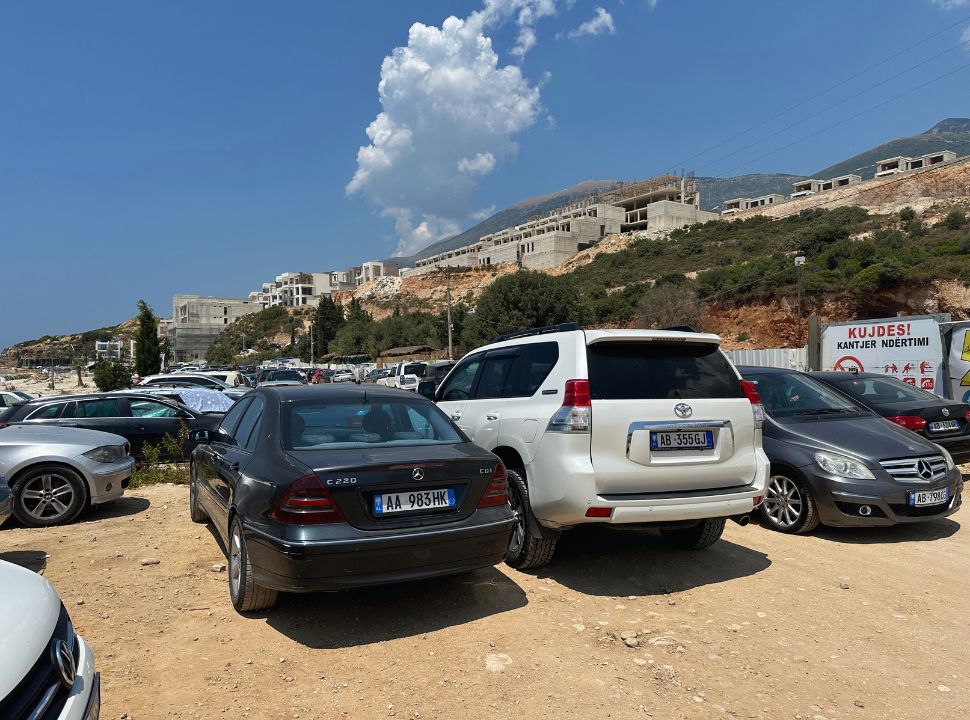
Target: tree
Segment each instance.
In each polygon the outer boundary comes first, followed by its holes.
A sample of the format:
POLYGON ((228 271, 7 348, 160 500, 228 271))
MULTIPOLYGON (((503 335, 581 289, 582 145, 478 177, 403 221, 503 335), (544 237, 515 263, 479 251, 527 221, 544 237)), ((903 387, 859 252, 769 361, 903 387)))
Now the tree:
POLYGON ((693 285, 669 282, 662 284, 658 282, 657 286, 647 291, 639 301, 635 315, 638 326, 660 328, 682 326, 689 326, 696 330, 701 329, 706 311, 704 303, 699 299, 697 291, 693 285))
POLYGON ((139 313, 138 320, 138 327, 135 337, 136 342, 135 353, 135 370, 138 375, 143 377, 156 374, 160 371, 161 365, 160 349, 158 337, 157 319, 154 313, 144 300, 138 300, 139 313))
POLYGON ((524 329, 574 321, 582 323, 588 318, 587 306, 581 293, 564 278, 533 271, 523 270, 500 278, 487 287, 479 298, 474 314, 465 318, 462 340, 467 346, 474 347, 485 343, 497 335, 524 329))
POLYGON ((329 345, 336 336, 337 332, 345 322, 343 309, 328 296, 323 296, 319 301, 311 329, 314 336, 315 349, 318 357, 328 352, 329 345))
POLYGON ((107 392, 130 387, 131 383, 131 369, 119 361, 115 360, 101 360, 95 366, 93 376, 94 381, 99 390, 103 392, 107 392))

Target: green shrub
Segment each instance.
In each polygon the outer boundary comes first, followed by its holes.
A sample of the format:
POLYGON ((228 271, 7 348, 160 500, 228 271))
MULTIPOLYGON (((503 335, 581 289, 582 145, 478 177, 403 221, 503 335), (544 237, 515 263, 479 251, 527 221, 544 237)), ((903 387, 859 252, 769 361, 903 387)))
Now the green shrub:
POLYGON ((907 206, 900 210, 899 215, 900 221, 903 223, 907 223, 915 219, 916 215, 915 211, 911 207, 907 206))
POLYGON ((894 263, 878 263, 865 268, 855 275, 849 283, 849 291, 854 295, 860 298, 896 285, 904 277, 901 269, 894 263))
POLYGON ((105 392, 131 387, 131 372, 130 368, 119 361, 115 360, 103 360, 96 363, 93 373, 93 378, 96 385, 100 391, 105 392))
POLYGON ((967 223, 966 211, 962 208, 953 208, 947 215, 942 222, 942 226, 949 230, 961 230, 967 223))

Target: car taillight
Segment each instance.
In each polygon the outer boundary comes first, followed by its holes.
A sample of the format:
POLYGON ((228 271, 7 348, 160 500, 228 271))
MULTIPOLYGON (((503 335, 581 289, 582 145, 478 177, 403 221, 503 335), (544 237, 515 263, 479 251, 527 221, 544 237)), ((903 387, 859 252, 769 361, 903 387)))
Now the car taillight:
MULTIPOLYGON (((970 424, 970 409, 968 409, 965 414, 965 421, 970 424)), ((0 427, 2 427, 2 423, 0 423, 0 427)))
POLYGON ((562 406, 551 418, 547 427, 547 432, 570 432, 589 433, 591 426, 591 402, 590 385, 588 380, 572 379, 565 383, 562 406))
POLYGON ((889 416, 887 419, 907 429, 915 431, 921 430, 925 428, 927 423, 924 418, 917 416, 889 416))
POLYGON ((271 517, 280 522, 299 525, 337 523, 345 522, 345 519, 326 488, 314 473, 297 479, 287 488, 273 512, 271 517))
POLYGON ((765 416, 763 407, 761 403, 761 399, 755 383, 747 380, 740 380, 741 388, 744 394, 751 404, 756 428, 762 427, 765 416))
MULTIPOLYGON (((0 421, 0 429, 7 427, 8 427, 8 423, 7 423, 0 421)), ((970 415, 970 411, 968 411, 968 415, 970 415)))
POLYGON ((508 500, 508 478, 506 469, 503 463, 499 462, 495 467, 492 473, 490 480, 478 505, 479 508, 483 508, 501 506, 507 504, 508 500))

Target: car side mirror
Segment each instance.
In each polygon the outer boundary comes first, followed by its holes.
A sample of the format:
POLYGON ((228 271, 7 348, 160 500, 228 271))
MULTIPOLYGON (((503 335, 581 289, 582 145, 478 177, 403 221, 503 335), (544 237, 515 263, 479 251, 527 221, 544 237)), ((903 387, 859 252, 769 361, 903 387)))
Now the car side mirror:
POLYGON ((209 430, 203 429, 195 429, 190 434, 190 440, 195 443, 206 443, 210 442, 211 434, 209 430))
POLYGON ((417 392, 421 395, 432 401, 435 401, 435 383, 432 381, 422 381, 418 383, 417 392))

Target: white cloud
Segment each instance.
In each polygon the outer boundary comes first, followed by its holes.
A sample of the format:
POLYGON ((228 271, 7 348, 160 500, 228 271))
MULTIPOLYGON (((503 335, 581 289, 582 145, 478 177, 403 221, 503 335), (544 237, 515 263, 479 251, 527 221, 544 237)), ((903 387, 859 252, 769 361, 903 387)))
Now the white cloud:
POLYGON ((966 52, 970 53, 970 25, 964 31, 961 36, 961 43, 963 44, 963 48, 966 52))
POLYGON ((583 23, 578 27, 568 33, 568 37, 575 38, 589 35, 592 36, 615 33, 615 27, 613 19, 610 13, 600 6, 594 7, 594 17, 583 23))
POLYGON ((471 219, 479 222, 486 219, 496 213, 496 207, 494 204, 474 212, 470 215, 471 219))
POLYGON ((457 165, 459 172, 470 174, 487 174, 493 170, 495 166, 496 160, 491 152, 476 154, 474 158, 462 158, 457 165))
POLYGON ((944 10, 950 10, 962 7, 970 3, 970 0, 932 0, 933 3, 944 10))
POLYGON ((647 0, 647 4, 650 9, 652 10, 656 8, 659 1, 660 0, 647 0))
POLYGON ((394 218, 399 241, 398 254, 406 254, 427 243, 458 231, 461 222, 472 218, 471 194, 476 189, 476 179, 493 171, 499 163, 518 152, 514 136, 532 126, 541 114, 540 85, 529 82, 518 65, 501 65, 487 32, 509 22, 519 28, 512 54, 520 58, 536 43, 535 23, 556 12, 556 0, 485 0, 482 8, 463 19, 449 17, 438 27, 415 23, 409 29, 407 46, 395 48, 382 62, 378 92, 382 110, 365 130, 370 142, 358 149, 356 171, 346 187, 347 194, 361 193, 382 208, 382 216, 394 218))

